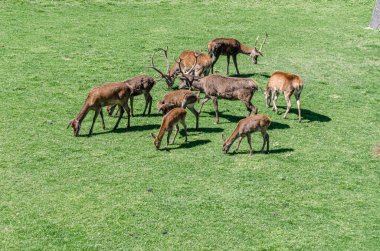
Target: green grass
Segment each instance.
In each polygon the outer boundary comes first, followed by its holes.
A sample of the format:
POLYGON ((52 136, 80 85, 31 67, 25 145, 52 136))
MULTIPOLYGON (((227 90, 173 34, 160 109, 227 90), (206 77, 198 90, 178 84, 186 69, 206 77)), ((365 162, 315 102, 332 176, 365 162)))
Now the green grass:
MULTIPOLYGON (((372 15, 373 1, 224 1, 133 2, 103 1, 0 1, 0 77, 1 83, 0 140, 0 247, 5 250, 26 249, 101 249, 168 250, 189 249, 284 250, 288 249, 323 250, 376 250, 380 245, 380 184, 379 159, 374 156, 373 147, 380 142, 379 86, 380 76, 380 32, 365 29, 372 15), (270 154, 248 156, 248 144, 244 141, 238 155, 223 155, 221 134, 229 135, 235 127, 235 122, 246 114, 244 105, 239 102, 220 101, 221 123, 215 126, 212 102, 207 103, 201 116, 199 132, 191 129, 187 145, 181 135, 169 151, 156 151, 150 133, 157 132, 161 119, 153 106, 153 117, 132 117, 130 130, 110 131, 117 118, 106 117, 107 130, 103 131, 98 120, 92 137, 74 138, 66 125, 79 111, 90 89, 106 82, 123 80, 143 73, 158 76, 147 67, 152 50, 169 45, 169 57, 177 56, 184 49, 206 50, 207 42, 216 37, 233 37, 252 46, 257 34, 263 35, 267 31, 270 37, 258 65, 252 65, 247 56, 238 56, 239 67, 242 74, 250 74, 264 87, 268 76, 277 69, 299 74, 306 80, 301 99, 303 122, 299 124, 294 109, 286 121, 265 107, 261 93, 256 93, 252 102, 272 120, 270 154)), ((152 92, 155 104, 168 91, 164 82, 158 82, 152 92)), ((144 103, 142 96, 135 98, 135 113, 141 115, 144 103)), ((218 72, 225 75, 226 59, 222 56, 216 66, 218 72)), ((87 135, 92 117, 91 112, 83 124, 81 135, 87 135)), ((255 151, 259 150, 262 143, 260 134, 253 137, 255 151)), ((195 118, 188 112, 187 124, 192 129, 195 124, 195 118)), ((282 95, 278 103, 284 108, 285 102, 282 95)), ((155 63, 164 67, 162 58, 155 63)))

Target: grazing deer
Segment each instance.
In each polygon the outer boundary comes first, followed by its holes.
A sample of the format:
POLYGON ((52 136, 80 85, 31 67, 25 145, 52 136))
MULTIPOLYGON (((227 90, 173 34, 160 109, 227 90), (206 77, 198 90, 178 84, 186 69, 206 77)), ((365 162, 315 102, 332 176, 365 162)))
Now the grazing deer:
MULTIPOLYGON (((146 75, 140 75, 135 77, 134 77, 125 81, 131 89, 130 104, 131 116, 134 116, 133 110, 133 104, 134 96, 137 96, 141 94, 144 94, 145 98, 145 107, 143 112, 143 116, 145 116, 146 111, 148 110, 147 114, 149 115, 151 112, 152 101, 153 101, 152 97, 150 94, 151 89, 152 89, 155 84, 155 80, 151 77, 146 75)), ((116 104, 111 106, 107 106, 107 111, 110 116, 111 116, 116 106, 116 104)))
POLYGON ((242 139, 247 135, 247 139, 250 149, 250 155, 252 155, 251 134, 257 131, 261 132, 263 139, 263 145, 261 151, 264 154, 264 148, 266 144, 266 153, 269 153, 269 135, 267 132, 269 125, 270 127, 271 120, 267 116, 260 114, 256 114, 258 115, 253 115, 243 119, 239 121, 235 129, 227 141, 222 134, 222 137, 224 142, 223 147, 224 154, 228 152, 232 144, 239 138, 238 145, 234 152, 238 152, 242 139))
POLYGON ((198 114, 200 114, 203 106, 208 100, 212 99, 214 106, 216 118, 216 123, 220 122, 219 121, 218 106, 218 99, 236 100, 240 100, 246 105, 249 116, 253 112, 257 115, 257 109, 251 102, 254 92, 258 90, 258 85, 255 80, 250 79, 240 78, 226 77, 219 75, 211 75, 204 77, 199 77, 192 75, 186 74, 182 74, 181 78, 182 82, 180 85, 180 88, 190 87, 201 91, 205 93, 205 96, 202 101, 198 114))
POLYGON ((198 100, 199 102, 199 94, 197 95, 192 92, 189 90, 176 90, 165 95, 161 101, 157 103, 158 108, 158 112, 162 111, 164 115, 168 113, 171 109, 178 107, 184 108, 185 110, 186 106, 195 116, 196 120, 196 129, 198 129, 199 125, 199 116, 197 111, 195 110, 194 105, 198 100))
POLYGON ((131 90, 126 82, 114 82, 112 83, 108 83, 94 88, 90 91, 86 100, 79 114, 74 119, 70 121, 67 127, 71 126, 74 131, 74 136, 79 136, 81 125, 89 110, 95 110, 95 114, 93 120, 89 133, 90 136, 95 122, 100 112, 102 122, 102 126, 104 130, 105 128, 104 119, 102 109, 103 106, 118 104, 120 110, 119 117, 113 129, 116 130, 121 119, 125 109, 128 115, 128 119, 127 128, 131 127, 130 126, 130 110, 128 106, 128 100, 131 94, 131 90))
POLYGON ((300 96, 303 89, 304 82, 303 79, 296 75, 279 71, 272 74, 268 82, 266 90, 262 90, 264 94, 266 102, 266 106, 269 107, 272 99, 273 101, 273 106, 272 110, 274 110, 277 114, 278 110, 276 103, 279 95, 283 92, 285 96, 285 99, 287 103, 287 108, 284 117, 285 119, 291 107, 291 103, 290 99, 293 93, 294 93, 296 99, 298 110, 298 119, 300 123, 301 121, 300 96))
POLYGON ((237 74, 240 74, 238 69, 237 60, 237 55, 240 53, 247 55, 249 55, 253 64, 257 64, 257 59, 259 56, 263 56, 262 51, 263 46, 268 38, 268 34, 266 33, 264 40, 259 49, 256 48, 257 43, 259 36, 256 39, 254 48, 251 48, 241 43, 237 40, 232 38, 218 38, 213 40, 208 43, 208 52, 211 58, 212 63, 211 68, 211 73, 213 73, 213 68, 218 59, 220 55, 227 55, 227 76, 229 73, 230 56, 232 56, 233 61, 237 74))
POLYGON ((160 74, 162 79, 164 79, 168 86, 168 88, 172 88, 174 84, 175 79, 180 72, 179 71, 180 67, 187 73, 194 71, 194 75, 197 76, 204 75, 208 75, 211 67, 212 62, 210 57, 208 54, 194 51, 186 50, 181 53, 179 57, 181 63, 175 62, 170 69, 170 63, 167 54, 167 49, 163 48, 162 50, 165 58, 166 64, 166 73, 164 73, 155 66, 153 60, 155 52, 151 57, 151 65, 147 68, 151 68, 156 71, 160 74))
POLYGON ((166 130, 168 132, 166 144, 166 147, 168 147, 171 134, 174 126, 176 127, 176 131, 173 139, 172 144, 174 144, 176 137, 178 133, 179 129, 178 123, 181 123, 185 130, 185 142, 187 142, 187 132, 185 120, 186 118, 186 110, 182 108, 174 108, 165 115, 164 115, 161 126, 158 134, 156 138, 155 134, 151 133, 151 135, 154 139, 154 143, 156 147, 157 151, 160 147, 161 143, 166 130))

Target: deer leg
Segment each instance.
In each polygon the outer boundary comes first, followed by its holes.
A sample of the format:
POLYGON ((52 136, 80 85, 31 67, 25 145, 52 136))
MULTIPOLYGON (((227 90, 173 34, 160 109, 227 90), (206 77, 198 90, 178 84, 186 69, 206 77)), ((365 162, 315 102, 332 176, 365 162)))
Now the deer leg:
POLYGON ((266 141, 266 135, 267 135, 266 131, 261 131, 261 132, 263 139, 263 144, 261 149, 261 153, 264 153, 264 149, 266 144, 267 139, 266 141))
POLYGON ((266 136, 267 148, 266 152, 268 155, 269 151, 269 138, 270 138, 268 133, 266 133, 266 136))
POLYGON ((168 129, 168 133, 166 143, 166 147, 168 147, 170 138, 173 128, 168 128, 167 131, 168 129))
POLYGON ((290 110, 291 106, 291 102, 290 97, 292 94, 292 92, 286 92, 285 95, 285 99, 287 103, 287 108, 284 116, 282 117, 285 119, 286 119, 287 115, 290 110))
POLYGON ((128 101, 126 101, 125 103, 124 101, 123 108, 122 107, 119 109, 123 109, 124 108, 127 113, 128 119, 127 124, 127 128, 130 128, 130 121, 131 113, 130 109, 128 105, 128 101))
POLYGON ((241 136, 238 142, 237 148, 236 148, 234 152, 235 152, 239 151, 240 147, 240 145, 244 137, 242 136, 241 136))
POLYGON ((273 101, 273 106, 272 110, 273 110, 277 113, 278 113, 278 109, 276 104, 278 97, 278 93, 276 90, 275 93, 274 91, 272 95, 273 99, 272 97, 273 101))
POLYGON ((200 128, 199 127, 199 115, 197 111, 195 110, 194 106, 190 105, 187 107, 195 116, 196 120, 196 129, 200 128))
POLYGON ((106 107, 108 115, 111 116, 112 116, 113 113, 116 106, 117 105, 110 105, 112 106, 107 106, 107 109, 106 107))
POLYGON ((233 61, 236 71, 237 74, 240 75, 238 68, 237 61, 237 55, 233 55, 233 57, 232 55, 233 61))
POLYGON ((257 114, 258 110, 249 100, 248 102, 244 102, 247 108, 248 113, 247 117, 250 116, 251 112, 254 112, 252 113, 257 114))
POLYGON ((180 120, 180 122, 184 128, 185 134, 185 141, 186 143, 188 139, 187 138, 187 127, 185 122, 185 118, 184 118, 180 120))
POLYGON ((298 112, 298 119, 300 123, 301 121, 301 114, 300 99, 300 93, 296 94, 295 96, 297 104, 298 112))
POLYGON ((174 137, 171 144, 174 144, 176 137, 179 131, 179 127, 177 123, 176 126, 175 125, 176 129, 174 136, 174 137))
POLYGON ((205 96, 201 102, 201 105, 199 110, 198 113, 200 115, 202 108, 205 103, 210 100, 210 97, 209 96, 205 96))
POLYGON ((247 136, 247 140, 249 145, 250 150, 250 154, 251 156, 253 152, 251 142, 251 135, 252 134, 248 133, 245 135, 247 136))
POLYGON ((105 125, 103 113, 102 108, 100 110, 101 121, 102 123, 102 129, 104 130, 105 129, 105 125))
POLYGON ((146 114, 150 115, 151 113, 152 104, 153 100, 152 96, 148 93, 148 97, 149 103, 148 113, 146 114))
POLYGON ((117 121, 113 129, 114 130, 116 130, 118 126, 124 112, 124 110, 122 106, 120 105, 118 105, 119 112, 119 116, 117 121))
POLYGON ((213 75, 214 71, 213 70, 214 66, 216 63, 219 57, 219 54, 218 56, 214 55, 212 57, 212 62, 213 60, 211 67, 211 72, 213 75))
POLYGON ((99 110, 99 106, 97 109, 96 107, 95 113, 91 127, 89 132, 89 136, 90 136, 92 135, 93 127, 98 116, 100 112, 101 108, 101 106, 99 110))
POLYGON ((132 118, 134 116, 133 109, 133 104, 134 96, 131 95, 130 98, 130 103, 131 109, 130 107, 131 113, 132 118))
POLYGON ((218 124, 219 120, 218 108, 218 104, 217 97, 211 97, 212 100, 214 105, 215 114, 216 118, 215 117, 216 121, 216 124, 218 124))
POLYGON ((230 56, 228 53, 227 58, 227 75, 229 75, 229 68, 230 60, 230 56))

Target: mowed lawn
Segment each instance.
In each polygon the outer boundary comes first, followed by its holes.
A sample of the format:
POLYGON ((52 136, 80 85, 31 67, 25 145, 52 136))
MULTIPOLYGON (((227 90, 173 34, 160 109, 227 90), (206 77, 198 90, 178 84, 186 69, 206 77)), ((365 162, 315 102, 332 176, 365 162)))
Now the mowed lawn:
MULTIPOLYGON (((288 250, 377 250, 380 245, 380 163, 373 149, 380 142, 380 32, 366 29, 371 17, 374 1, 213 1, 136 2, 100 1, 10 1, 0 1, 0 129, 0 250, 56 250, 69 249, 112 250, 116 249, 135 250, 288 250), (278 70, 296 73, 305 79, 305 85, 301 98, 303 122, 298 124, 295 101, 292 96, 293 109, 286 120, 282 119, 286 104, 283 95, 279 97, 280 115, 266 108, 261 91, 254 94, 253 103, 272 120, 270 135, 270 154, 259 154, 262 142, 261 134, 255 134, 253 140, 254 154, 249 157, 247 140, 243 141, 238 154, 223 154, 221 134, 228 136, 247 111, 242 102, 219 101, 220 124, 215 124, 212 101, 204 106, 198 131, 194 130, 195 117, 188 111, 189 142, 185 144, 183 131, 169 151, 156 151, 150 133, 157 132, 162 119, 155 105, 168 90, 164 82, 158 82, 152 91, 153 105, 151 117, 141 117, 144 104, 143 96, 135 97, 135 113, 129 130, 125 130, 126 118, 121 121, 118 131, 110 131, 117 119, 106 116, 107 131, 102 130, 98 119, 92 137, 86 137, 94 114, 90 112, 82 126, 81 137, 75 138, 71 129, 65 126, 80 110, 91 88, 112 81, 121 81, 140 74, 159 75, 148 68, 150 56, 155 49, 167 46, 171 62, 185 49, 207 50, 207 42, 218 37, 233 37, 252 47, 257 35, 262 39, 266 31, 270 36, 257 65, 252 65, 248 56, 237 56, 242 77, 252 77, 264 88, 271 73, 278 70)), ((226 57, 221 57, 215 67, 217 73, 226 74, 226 57)), ((156 65, 164 70, 166 65, 160 53, 156 55, 156 65)), ((229 73, 236 73, 232 64, 229 73)))

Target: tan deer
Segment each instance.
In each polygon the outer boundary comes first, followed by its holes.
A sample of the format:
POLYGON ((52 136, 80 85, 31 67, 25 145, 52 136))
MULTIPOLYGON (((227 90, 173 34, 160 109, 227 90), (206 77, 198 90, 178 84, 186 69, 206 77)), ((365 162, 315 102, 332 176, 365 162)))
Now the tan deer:
MULTIPOLYGON (((147 114, 148 116, 151 112, 151 108, 153 100, 151 95, 150 94, 151 89, 152 89, 155 84, 155 80, 151 77, 146 75, 141 75, 134 77, 125 81, 131 89, 130 104, 131 116, 134 116, 133 110, 133 103, 134 97, 139 95, 144 94, 145 98, 145 107, 142 115, 145 116, 147 110, 147 114)), ((111 116, 116 106, 116 104, 111 106, 107 106, 107 111, 110 116, 111 116)))
POLYGON ((167 49, 163 48, 162 51, 165 58, 166 64, 166 73, 164 73, 160 70, 154 65, 154 58, 155 52, 151 57, 151 65, 147 68, 151 68, 160 74, 162 79, 164 79, 167 84, 168 88, 172 88, 174 84, 175 79, 178 75, 180 73, 179 69, 181 67, 184 72, 189 73, 193 71, 195 76, 208 75, 212 64, 211 57, 205 53, 187 50, 183 51, 179 56, 180 62, 180 66, 177 61, 170 67, 170 63, 167 54, 167 49))
POLYGON ((276 102, 280 93, 284 93, 287 104, 287 108, 284 117, 285 119, 291 107, 291 103, 290 98, 294 94, 297 103, 298 111, 298 119, 301 123, 301 117, 300 96, 303 89, 304 83, 303 79, 298 76, 294 74, 278 71, 273 73, 268 81, 266 90, 262 90, 264 94, 266 102, 266 106, 269 107, 272 99, 273 101, 273 106, 272 110, 274 110, 277 114, 278 110, 276 102))
POLYGON ((157 151, 160 147, 161 143, 166 130, 168 132, 166 144, 166 147, 168 147, 171 134, 174 127, 175 126, 176 127, 176 131, 173 139, 172 144, 174 144, 176 137, 178 133, 179 129, 178 123, 181 123, 184 128, 185 132, 185 142, 187 142, 187 132, 185 120, 186 118, 186 110, 182 108, 174 108, 165 115, 164 115, 161 126, 159 130, 159 132, 157 136, 155 134, 151 133, 151 135, 154 139, 154 146, 155 144, 157 151))
POLYGON ((233 61, 237 74, 240 74, 238 69, 237 60, 237 56, 239 53, 249 55, 253 64, 257 64, 257 59, 259 56, 263 56, 262 49, 268 37, 267 32, 264 39, 259 49, 256 48, 257 42, 259 37, 256 38, 255 46, 252 48, 245 45, 241 43, 237 40, 233 38, 218 38, 213 40, 208 43, 208 52, 211 58, 212 63, 211 68, 211 73, 213 73, 213 68, 218 59, 220 55, 227 55, 227 75, 229 74, 229 70, 230 58, 232 56, 233 61))
POLYGON ((261 151, 264 154, 264 149, 266 144, 266 153, 269 153, 269 135, 267 131, 271 123, 270 118, 266 116, 261 114, 256 114, 258 115, 253 115, 243 119, 238 122, 235 129, 227 141, 222 134, 222 138, 224 142, 223 147, 223 153, 227 153, 234 142, 239 139, 237 147, 234 152, 238 151, 240 147, 240 144, 243 138, 246 137, 249 145, 250 151, 251 156, 253 152, 251 142, 251 133, 257 132, 257 131, 261 132, 263 139, 263 145, 261 151))
POLYGON ((128 119, 127 128, 131 127, 130 126, 130 110, 128 104, 128 100, 131 94, 131 90, 126 82, 114 82, 112 83, 108 83, 94 88, 90 91, 86 100, 79 114, 74 119, 70 121, 67 127, 71 126, 74 131, 74 136, 79 136, 79 134, 82 122, 90 110, 95 110, 95 114, 93 120, 89 133, 90 136, 92 133, 94 124, 99 114, 101 115, 103 129, 105 129, 104 119, 102 109, 103 106, 114 105, 118 105, 120 110, 119 117, 113 129, 116 130, 121 119, 125 109, 128 115, 128 119))
POLYGON ((178 107, 185 108, 183 109, 188 108, 194 115, 196 119, 196 129, 198 129, 199 125, 199 116, 197 111, 195 110, 194 105, 198 100, 199 102, 199 94, 197 95, 192 92, 189 90, 176 90, 165 95, 161 101, 157 103, 158 108, 158 112, 163 112, 164 115, 174 108, 178 107))

